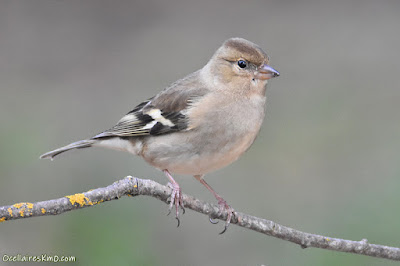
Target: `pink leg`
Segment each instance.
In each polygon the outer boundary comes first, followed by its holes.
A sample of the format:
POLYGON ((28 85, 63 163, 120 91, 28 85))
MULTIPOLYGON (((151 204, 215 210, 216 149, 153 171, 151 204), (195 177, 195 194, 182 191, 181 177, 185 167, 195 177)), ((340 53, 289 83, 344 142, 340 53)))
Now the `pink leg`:
MULTIPOLYGON (((227 218, 224 230, 219 234, 223 234, 227 229, 231 221, 232 215, 234 215, 234 211, 220 195, 216 193, 212 187, 203 179, 203 175, 195 175, 194 177, 210 191, 214 196, 217 200, 220 207, 220 211, 222 212, 225 211, 228 213, 227 218)), ((211 223, 216 223, 214 222, 210 219, 211 223)))
POLYGON ((178 222, 178 228, 180 224, 179 215, 179 207, 181 207, 184 214, 185 212, 185 211, 182 199, 182 194, 181 189, 179 185, 173 178, 167 169, 163 170, 164 173, 168 178, 172 187, 172 192, 170 197, 170 201, 169 210, 168 214, 170 214, 172 208, 174 204, 175 205, 176 213, 176 218, 178 222))

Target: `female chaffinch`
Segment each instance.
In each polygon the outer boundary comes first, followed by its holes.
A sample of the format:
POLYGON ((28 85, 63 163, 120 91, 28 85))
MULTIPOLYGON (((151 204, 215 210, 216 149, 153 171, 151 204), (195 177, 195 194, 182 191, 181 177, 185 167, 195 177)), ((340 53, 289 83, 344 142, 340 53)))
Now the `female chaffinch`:
POLYGON ((267 80, 279 76, 279 72, 268 65, 269 59, 266 53, 256 44, 241 38, 232 38, 225 41, 203 68, 177 81, 153 97, 141 103, 128 113, 113 127, 89 139, 75 142, 44 154, 40 158, 52 158, 67 150, 91 147, 104 147, 129 152, 142 157, 145 161, 164 172, 172 184, 172 192, 169 210, 174 204, 179 227, 179 206, 183 207, 181 189, 170 173, 192 175, 211 191, 218 201, 221 211, 225 209, 228 213, 224 231, 225 232, 232 218, 233 210, 203 179, 205 174, 226 166, 239 158, 253 143, 259 131, 264 118, 266 97, 265 95, 267 80))

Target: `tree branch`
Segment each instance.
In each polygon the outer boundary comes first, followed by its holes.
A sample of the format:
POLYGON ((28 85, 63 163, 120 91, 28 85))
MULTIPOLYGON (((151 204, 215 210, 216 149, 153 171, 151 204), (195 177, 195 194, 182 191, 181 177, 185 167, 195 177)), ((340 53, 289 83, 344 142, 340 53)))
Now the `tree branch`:
MULTIPOLYGON (((169 197, 171 193, 171 189, 156 182, 151 180, 140 179, 129 176, 106 187, 96 189, 86 192, 51 200, 34 203, 18 203, 13 205, 0 207, 0 222, 17 219, 50 215, 57 215, 69 211, 95 205, 107 201, 118 199, 123 196, 133 196, 145 195, 154 197, 166 203, 169 203, 169 197)), ((248 215, 243 213, 236 212, 231 222, 239 226, 246 228, 271 236, 298 244, 303 248, 312 247, 344 252, 352 253, 394 260, 400 260, 400 248, 371 244, 365 239, 358 241, 354 241, 328 237, 299 231, 276 223, 271 221, 248 215)), ((218 206, 204 202, 190 196, 184 194, 183 197, 184 206, 192 210, 209 216, 215 219, 225 220, 227 217, 227 212, 221 212, 218 206)))

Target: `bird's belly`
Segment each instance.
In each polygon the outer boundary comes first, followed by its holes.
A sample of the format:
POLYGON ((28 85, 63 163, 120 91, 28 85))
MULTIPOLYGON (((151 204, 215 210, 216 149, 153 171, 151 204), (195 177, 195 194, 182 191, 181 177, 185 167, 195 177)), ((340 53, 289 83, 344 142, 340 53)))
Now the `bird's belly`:
POLYGON ((158 136, 149 141, 144 143, 141 155, 147 162, 153 166, 162 170, 166 169, 173 173, 189 175, 202 175, 224 167, 236 160, 252 145, 258 131, 253 133, 244 135, 240 137, 235 136, 236 141, 232 141, 232 138, 227 138, 223 136, 226 140, 222 145, 218 135, 211 136, 205 140, 187 139, 188 135, 184 133, 176 134, 172 135, 158 136))

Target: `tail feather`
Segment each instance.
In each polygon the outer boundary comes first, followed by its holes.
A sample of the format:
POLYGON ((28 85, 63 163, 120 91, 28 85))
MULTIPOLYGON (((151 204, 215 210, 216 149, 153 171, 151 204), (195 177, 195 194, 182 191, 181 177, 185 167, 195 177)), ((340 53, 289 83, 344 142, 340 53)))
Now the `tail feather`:
POLYGON ((75 142, 65 146, 52 151, 46 153, 40 156, 40 159, 44 159, 47 158, 52 159, 59 154, 69 150, 74 149, 87 148, 92 146, 98 140, 94 140, 90 139, 91 140, 83 140, 75 142))

